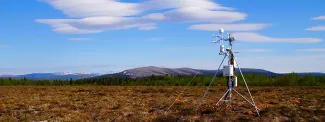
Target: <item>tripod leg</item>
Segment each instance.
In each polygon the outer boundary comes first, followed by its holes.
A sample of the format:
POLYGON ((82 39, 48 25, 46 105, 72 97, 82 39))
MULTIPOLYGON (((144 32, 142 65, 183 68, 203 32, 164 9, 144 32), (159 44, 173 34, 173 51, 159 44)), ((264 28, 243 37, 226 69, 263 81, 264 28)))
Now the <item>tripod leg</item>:
POLYGON ((224 100, 226 100, 228 96, 229 92, 228 91, 225 95, 224 100))
POLYGON ((232 104, 232 88, 233 90, 232 83, 231 79, 232 81, 232 79, 229 75, 228 79, 228 83, 230 88, 229 93, 229 105, 227 106, 231 106, 232 104))
POLYGON ((236 59, 234 54, 232 53, 234 52, 230 52, 233 54, 234 58, 234 59, 236 62, 238 68, 242 77, 244 82, 249 94, 253 104, 254 104, 256 112, 257 112, 258 116, 260 116, 259 113, 258 108, 257 108, 253 98, 251 94, 245 79, 243 74, 240 68, 237 60, 236 59))
POLYGON ((217 106, 221 101, 226 95, 226 93, 227 95, 230 90, 229 88, 224 95, 223 94, 222 98, 220 98, 216 104, 217 106))
POLYGON ((248 102, 253 106, 255 107, 255 105, 246 98, 236 90, 234 89, 233 89, 235 92, 248 102))
POLYGON ((227 56, 225 55, 222 61, 219 66, 219 67, 217 71, 214 75, 213 79, 211 80, 209 85, 206 90, 200 101, 199 106, 198 104, 197 109, 198 111, 200 107, 203 101, 203 100, 207 93, 209 89, 212 84, 212 83, 217 75, 220 69, 222 64, 223 64, 224 61, 227 56))

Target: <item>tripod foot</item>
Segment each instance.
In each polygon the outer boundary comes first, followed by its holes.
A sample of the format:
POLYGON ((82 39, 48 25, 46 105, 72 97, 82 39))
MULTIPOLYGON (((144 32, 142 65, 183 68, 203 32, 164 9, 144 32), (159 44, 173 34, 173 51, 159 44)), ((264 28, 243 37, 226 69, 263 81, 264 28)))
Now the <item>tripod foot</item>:
POLYGON ((232 109, 234 107, 231 105, 227 105, 226 107, 225 105, 225 109, 232 109))
POLYGON ((220 103, 216 104, 216 107, 220 107, 222 104, 223 103, 220 103))
POLYGON ((214 105, 216 106, 213 108, 220 109, 221 108, 224 103, 225 105, 225 101, 221 101, 223 102, 220 102, 214 105))
POLYGON ((256 113, 260 111, 261 111, 258 107, 256 111, 256 109, 252 109, 252 111, 256 113))

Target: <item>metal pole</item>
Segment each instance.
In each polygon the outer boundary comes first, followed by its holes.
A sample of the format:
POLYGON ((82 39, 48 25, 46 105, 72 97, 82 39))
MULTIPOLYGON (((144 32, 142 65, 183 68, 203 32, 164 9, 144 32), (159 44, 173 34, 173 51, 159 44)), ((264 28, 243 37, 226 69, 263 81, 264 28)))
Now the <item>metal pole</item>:
MULTIPOLYGON (((226 52, 228 52, 230 56, 229 57, 229 65, 233 65, 232 69, 233 71, 233 73, 235 73, 234 66, 234 58, 232 52, 232 39, 231 41, 230 37, 231 39, 230 34, 228 34, 228 38, 230 49, 230 50, 226 52)), ((232 81, 234 76, 229 76, 229 80, 228 80, 230 87, 230 99, 229 97, 230 102, 229 104, 231 107, 232 103, 232 95, 233 85, 233 81, 232 81)))

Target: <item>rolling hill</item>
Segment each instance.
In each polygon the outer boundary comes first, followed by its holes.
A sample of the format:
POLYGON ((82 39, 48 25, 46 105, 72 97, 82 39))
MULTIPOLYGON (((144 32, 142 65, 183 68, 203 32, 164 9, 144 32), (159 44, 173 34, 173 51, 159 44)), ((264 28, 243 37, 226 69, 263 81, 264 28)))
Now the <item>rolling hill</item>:
MULTIPOLYGON (((147 66, 149 67, 142 67, 131 69, 126 70, 118 73, 105 75, 99 76, 100 77, 125 77, 138 78, 150 76, 155 75, 167 75, 165 74, 172 75, 192 76, 194 75, 198 72, 199 72, 198 75, 213 75, 215 74, 217 70, 204 70, 200 69, 182 68, 164 68, 152 66, 147 66)), ((240 69, 242 70, 243 74, 262 74, 271 76, 275 76, 282 75, 276 73, 261 69, 245 68, 240 69)), ((220 70, 218 74, 222 74, 222 70, 220 70)), ((239 73, 239 71, 240 70, 236 69, 236 73, 239 73)))
MULTIPOLYGON (((214 75, 216 72, 216 70, 205 70, 201 69, 183 68, 166 68, 151 66, 147 66, 149 67, 140 67, 132 69, 125 70, 121 72, 108 74, 104 74, 93 73, 89 74, 77 73, 73 74, 59 73, 36 73, 21 75, 0 75, 0 78, 6 78, 10 77, 16 79, 21 79, 25 77, 29 79, 36 80, 53 80, 57 79, 64 80, 69 80, 71 77, 73 80, 87 78, 109 77, 123 77, 138 78, 150 76, 155 75, 173 75, 192 76, 199 72, 198 75, 205 75, 203 76, 214 75)), ((272 76, 280 76, 288 73, 276 73, 269 71, 261 69, 247 68, 241 68, 243 74, 256 74, 272 76)), ((303 76, 309 75, 316 76, 325 76, 325 73, 309 72, 311 73, 297 73, 298 75, 303 76)), ((236 69, 235 71, 236 75, 240 73, 238 69, 236 69)), ((222 74, 222 70, 221 69, 218 73, 218 74, 222 74)))

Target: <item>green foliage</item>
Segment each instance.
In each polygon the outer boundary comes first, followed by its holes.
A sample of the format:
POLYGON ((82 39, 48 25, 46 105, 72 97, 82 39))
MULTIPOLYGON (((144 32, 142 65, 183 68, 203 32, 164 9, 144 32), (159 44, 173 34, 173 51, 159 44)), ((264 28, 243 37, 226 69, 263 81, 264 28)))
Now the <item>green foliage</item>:
MULTIPOLYGON (((71 79, 67 80, 32 80, 25 78, 19 80, 10 78, 4 79, 0 79, 0 86, 18 86, 27 85, 31 86, 35 85, 40 86, 81 86, 88 85, 111 86, 185 86, 191 81, 191 86, 208 86, 213 76, 197 76, 194 80, 192 76, 176 76, 164 75, 162 76, 153 76, 142 78, 138 78, 134 79, 126 77, 127 78, 110 77, 90 78, 75 80, 71 79)), ((305 76, 300 76, 295 73, 288 74, 276 77, 270 77, 265 75, 249 74, 245 74, 245 80, 247 81, 247 85, 252 86, 325 86, 325 76, 313 76, 309 75, 305 76)), ((214 81, 212 85, 227 86, 227 81, 226 77, 221 76, 217 76, 214 81)), ((240 87, 245 85, 241 76, 237 74, 238 81, 237 83, 240 87)))

